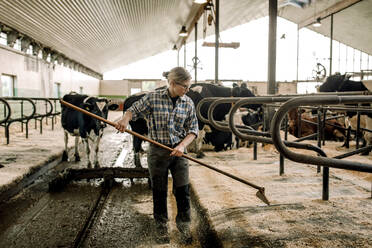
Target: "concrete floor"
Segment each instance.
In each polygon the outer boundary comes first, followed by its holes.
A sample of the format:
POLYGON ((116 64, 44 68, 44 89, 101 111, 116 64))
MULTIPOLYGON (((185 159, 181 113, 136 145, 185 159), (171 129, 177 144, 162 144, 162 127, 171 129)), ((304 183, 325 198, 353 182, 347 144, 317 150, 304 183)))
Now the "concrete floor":
MULTIPOLYGON (((269 207, 255 196, 257 190, 190 161, 190 176, 194 198, 205 217, 208 221, 223 247, 372 247, 372 209, 371 188, 372 174, 345 171, 331 168, 330 183, 330 201, 321 201, 322 183, 322 175, 316 173, 316 167, 312 165, 305 165, 285 160, 285 174, 279 177, 279 155, 272 146, 264 146, 258 145, 258 161, 253 160, 252 148, 243 148, 217 153, 212 151, 206 152, 206 157, 202 161, 265 188, 267 197, 271 203, 269 207)), ((30 139, 25 139, 24 134, 12 134, 10 145, 0 144, 0 164, 5 165, 0 170, 0 193, 19 182, 23 176, 30 173, 54 157, 59 157, 63 149, 63 133, 58 125, 53 132, 48 127, 44 127, 44 133, 40 136, 37 130, 30 130, 30 139)), ((340 143, 327 142, 326 153, 336 155, 341 152, 340 143)), ((372 154, 367 157, 353 156, 353 160, 371 163, 372 154)), ((122 114, 118 112, 109 114, 111 121, 122 114)), ((0 136, 2 142, 4 136, 0 136)), ((194 246, 199 247, 200 243, 194 246)))

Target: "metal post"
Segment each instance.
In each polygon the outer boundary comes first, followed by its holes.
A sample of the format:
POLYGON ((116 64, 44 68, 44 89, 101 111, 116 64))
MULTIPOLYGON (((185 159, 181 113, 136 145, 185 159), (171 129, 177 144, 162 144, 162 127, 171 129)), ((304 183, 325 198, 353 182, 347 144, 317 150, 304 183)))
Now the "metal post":
POLYGON ((362 65, 362 51, 360 51, 360 68, 359 68, 361 72, 360 80, 363 80, 362 65))
POLYGON ((180 51, 181 50, 177 49, 177 67, 180 66, 180 51))
MULTIPOLYGON (((280 155, 280 170, 279 174, 282 175, 284 174, 284 156, 282 155, 280 155)), ((288 120, 287 115, 284 119, 285 127, 284 139, 287 140, 288 138, 288 120)))
POLYGON ((324 166, 323 169, 323 186, 322 195, 322 199, 326 201, 329 200, 329 167, 324 166))
POLYGON ((253 160, 257 160, 257 142, 254 142, 253 146, 254 144, 253 149, 253 160))
POLYGON ((184 68, 186 68, 186 39, 184 42, 184 68))
POLYGON ((299 33, 298 24, 297 27, 297 61, 296 76, 296 82, 298 82, 298 75, 299 59, 299 33))
POLYGON ((276 72, 276 38, 277 16, 277 0, 269 0, 269 27, 268 54, 268 76, 267 93, 270 94, 275 94, 276 72))
POLYGON ((340 63, 341 65, 341 61, 340 57, 341 59, 340 52, 341 52, 340 49, 340 42, 338 42, 339 46, 337 47, 339 48, 338 51, 339 56, 338 57, 338 72, 341 72, 340 68, 341 69, 340 65, 341 67, 340 63))
MULTIPOLYGON (((269 0, 269 23, 268 46, 268 73, 267 90, 267 94, 275 95, 276 91, 276 40, 277 18, 277 0, 269 0)), ((270 122, 275 112, 274 108, 270 107, 269 106, 268 111, 267 127, 270 127, 270 122)))
MULTIPOLYGON (((23 107, 23 99, 21 102, 21 117, 22 119, 24 115, 23 112, 24 108, 23 107)), ((21 120, 21 131, 23 134, 23 120, 21 120)), ((4 106, 5 108, 5 105, 4 106)))
POLYGON ((355 73, 354 75, 355 69, 355 48, 353 48, 353 71, 352 69, 353 75, 353 79, 354 77, 355 73))
POLYGON ((280 155, 280 173, 278 174, 283 175, 284 173, 284 159, 283 155, 280 155))
MULTIPOLYGON (((360 126, 360 113, 361 112, 357 111, 357 122, 356 137, 356 149, 360 148, 359 147, 359 142, 360 126)), ((357 106, 360 107, 360 104, 357 106)))
POLYGON ((325 130, 326 114, 326 110, 322 109, 323 115, 322 129, 321 132, 323 144, 324 147, 325 144, 325 130))
POLYGON ((219 47, 219 0, 216 0, 215 4, 216 10, 215 17, 216 15, 215 32, 215 84, 218 84, 218 65, 219 59, 218 55, 219 47))
POLYGON ((197 28, 198 24, 196 21, 195 26, 195 49, 194 64, 195 76, 194 80, 195 78, 195 83, 197 83, 197 28))
POLYGON ((331 22, 330 37, 330 65, 329 74, 331 77, 332 73, 332 59, 333 53, 332 55, 333 50, 332 52, 333 46, 333 14, 331 14, 331 22))
MULTIPOLYGON (((322 118, 321 120, 322 114, 322 110, 318 108, 317 113, 318 122, 317 129, 317 145, 320 149, 321 148, 322 134, 322 118)), ((319 165, 317 167, 317 173, 320 173, 321 171, 321 169, 319 165)))

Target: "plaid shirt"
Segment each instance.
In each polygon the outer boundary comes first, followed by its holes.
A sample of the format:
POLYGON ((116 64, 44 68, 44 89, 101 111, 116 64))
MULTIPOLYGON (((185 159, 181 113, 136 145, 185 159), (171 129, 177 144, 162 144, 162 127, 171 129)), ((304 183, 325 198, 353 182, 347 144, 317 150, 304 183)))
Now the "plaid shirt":
POLYGON ((151 92, 149 93, 136 102, 128 109, 132 114, 132 120, 134 121, 139 118, 146 118, 149 128, 150 138, 160 143, 167 145, 174 145, 180 143, 190 132, 198 136, 198 121, 197 119, 193 101, 189 97, 185 95, 177 99, 175 107, 173 109, 173 104, 167 89, 151 92))

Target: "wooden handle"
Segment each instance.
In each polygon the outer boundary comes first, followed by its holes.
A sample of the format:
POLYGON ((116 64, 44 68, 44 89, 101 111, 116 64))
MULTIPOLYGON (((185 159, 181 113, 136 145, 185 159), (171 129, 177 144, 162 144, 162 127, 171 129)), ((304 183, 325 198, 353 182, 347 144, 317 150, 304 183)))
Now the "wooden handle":
MULTIPOLYGON (((60 101, 62 104, 67 106, 75 110, 83 113, 92 117, 108 124, 114 127, 116 126, 116 123, 108 120, 100 116, 94 114, 86 110, 76 106, 61 99, 60 101)), ((154 144, 159 146, 170 151, 173 151, 173 149, 160 143, 148 138, 133 131, 128 129, 125 129, 125 133, 126 132, 139 138, 154 144)))
MULTIPOLYGON (((189 156, 185 154, 181 156, 199 164, 215 171, 225 175, 231 178, 243 183, 259 190, 259 192, 264 193, 264 187, 261 187, 256 185, 241 178, 235 176, 229 173, 216 168, 189 156)), ((110 125, 114 127, 116 126, 116 123, 115 123, 104 118, 100 116, 94 114, 88 111, 76 106, 61 99, 60 102, 64 105, 69 107, 75 110, 83 113, 97 119, 110 125)), ((148 138, 133 131, 128 129, 125 129, 125 133, 126 132, 139 138, 146 141, 163 148, 172 152, 174 149, 171 148, 153 140, 148 138)), ((269 201, 265 202, 266 203, 269 201)))

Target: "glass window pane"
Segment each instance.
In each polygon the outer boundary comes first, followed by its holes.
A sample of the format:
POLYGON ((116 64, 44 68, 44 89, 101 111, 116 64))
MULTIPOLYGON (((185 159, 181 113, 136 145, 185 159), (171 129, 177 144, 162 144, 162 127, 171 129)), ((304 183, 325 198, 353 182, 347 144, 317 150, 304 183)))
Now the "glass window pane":
POLYGON ((14 77, 12 76, 7 75, 3 75, 1 76, 2 86, 2 96, 14 96, 14 77))

